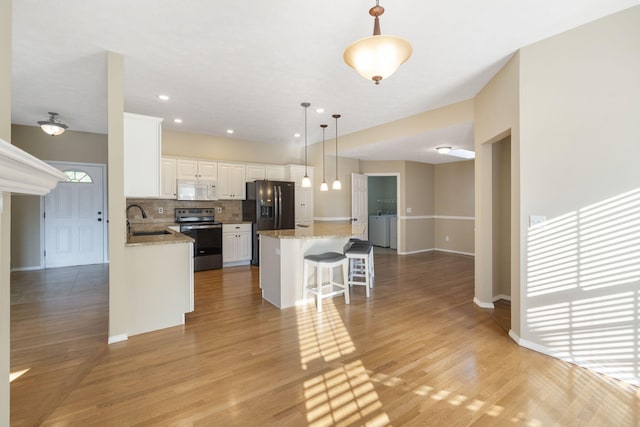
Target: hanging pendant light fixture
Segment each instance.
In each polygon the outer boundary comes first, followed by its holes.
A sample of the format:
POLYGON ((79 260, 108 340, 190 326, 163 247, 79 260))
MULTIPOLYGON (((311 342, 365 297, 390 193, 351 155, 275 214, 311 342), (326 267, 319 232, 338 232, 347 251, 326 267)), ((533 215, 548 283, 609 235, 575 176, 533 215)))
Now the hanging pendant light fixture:
POLYGON ((328 191, 328 184, 326 183, 325 176, 325 168, 326 170, 325 163, 325 131, 328 126, 327 124, 321 124, 320 126, 322 129, 322 151, 323 173, 323 179, 322 183, 320 187, 320 191, 328 191))
POLYGON ((48 134, 52 136, 56 136, 62 134, 69 127, 57 118, 58 113, 54 112, 48 112, 49 116, 50 114, 49 120, 43 121, 39 121, 37 122, 40 126, 43 131, 48 134))
POLYGON ((332 184, 332 189, 335 190, 341 190, 342 188, 341 183, 338 177, 339 176, 338 171, 338 125, 337 127, 338 119, 342 116, 338 114, 335 114, 331 116, 335 119, 336 123, 336 135, 335 139, 336 145, 336 177, 333 183, 332 184))
POLYGON ((376 0, 376 5, 369 10, 369 14, 374 17, 374 31, 372 36, 361 39, 348 46, 344 52, 343 58, 346 63, 360 73, 364 78, 373 80, 377 86, 382 79, 386 78, 392 75, 402 63, 408 60, 412 53, 412 48, 410 43, 402 37, 390 35, 381 35, 380 28, 379 18, 384 12, 384 8, 379 5, 379 0, 376 0))
POLYGON ((311 104, 308 102, 304 102, 300 104, 304 108, 305 114, 304 136, 305 152, 305 174, 301 182, 301 187, 308 188, 312 186, 311 181, 308 175, 307 170, 307 109, 311 104))

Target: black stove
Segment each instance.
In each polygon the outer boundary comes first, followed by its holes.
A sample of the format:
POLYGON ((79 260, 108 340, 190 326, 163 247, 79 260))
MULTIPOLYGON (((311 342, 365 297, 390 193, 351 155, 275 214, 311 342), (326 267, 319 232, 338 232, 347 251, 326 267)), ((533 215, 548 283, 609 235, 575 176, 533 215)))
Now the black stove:
POLYGON ((180 232, 194 238, 194 271, 199 271, 222 268, 222 224, 215 221, 214 209, 210 208, 177 208, 175 211, 175 222, 180 224, 180 232))

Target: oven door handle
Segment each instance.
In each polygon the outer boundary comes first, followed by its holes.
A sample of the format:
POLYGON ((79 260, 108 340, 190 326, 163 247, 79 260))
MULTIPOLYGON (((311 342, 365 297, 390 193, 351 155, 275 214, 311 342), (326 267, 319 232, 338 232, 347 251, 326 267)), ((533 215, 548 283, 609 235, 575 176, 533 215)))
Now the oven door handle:
POLYGON ((183 228, 181 228, 181 232, 186 231, 200 229, 211 229, 222 228, 222 225, 218 224, 216 225, 195 225, 183 226, 183 228))

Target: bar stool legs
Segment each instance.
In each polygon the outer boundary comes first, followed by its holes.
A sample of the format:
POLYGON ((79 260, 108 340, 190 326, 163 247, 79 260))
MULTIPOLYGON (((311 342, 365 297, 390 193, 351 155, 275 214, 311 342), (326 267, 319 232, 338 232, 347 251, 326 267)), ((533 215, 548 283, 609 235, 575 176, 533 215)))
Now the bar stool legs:
POLYGON ((304 278, 303 297, 306 302, 307 294, 310 293, 316 295, 318 313, 322 311, 322 299, 329 298, 339 295, 344 294, 345 298, 345 304, 350 304, 348 281, 348 260, 345 255, 333 252, 330 252, 321 254, 305 256, 304 260, 303 271, 304 278), (343 283, 338 283, 333 281, 334 268, 342 267, 343 283), (309 287, 308 280, 311 266, 316 268, 316 283, 314 287, 309 287), (323 270, 327 270, 329 277, 326 283, 323 282, 323 270))
POLYGON ((373 287, 373 246, 370 242, 364 241, 355 241, 345 250, 345 255, 349 260, 349 275, 348 282, 349 286, 360 285, 366 286, 365 287, 366 298, 370 297, 370 288, 373 287))

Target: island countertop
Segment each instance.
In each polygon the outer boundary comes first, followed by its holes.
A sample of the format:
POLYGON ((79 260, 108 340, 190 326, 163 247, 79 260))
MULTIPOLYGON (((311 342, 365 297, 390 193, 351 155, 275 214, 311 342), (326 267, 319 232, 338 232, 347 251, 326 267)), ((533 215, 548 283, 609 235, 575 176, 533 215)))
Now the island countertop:
POLYGON ((295 229, 271 230, 266 230, 258 231, 259 235, 280 239, 316 239, 342 237, 349 238, 355 236, 361 236, 364 232, 364 225, 358 224, 353 224, 350 222, 314 222, 307 225, 297 224, 295 229))

